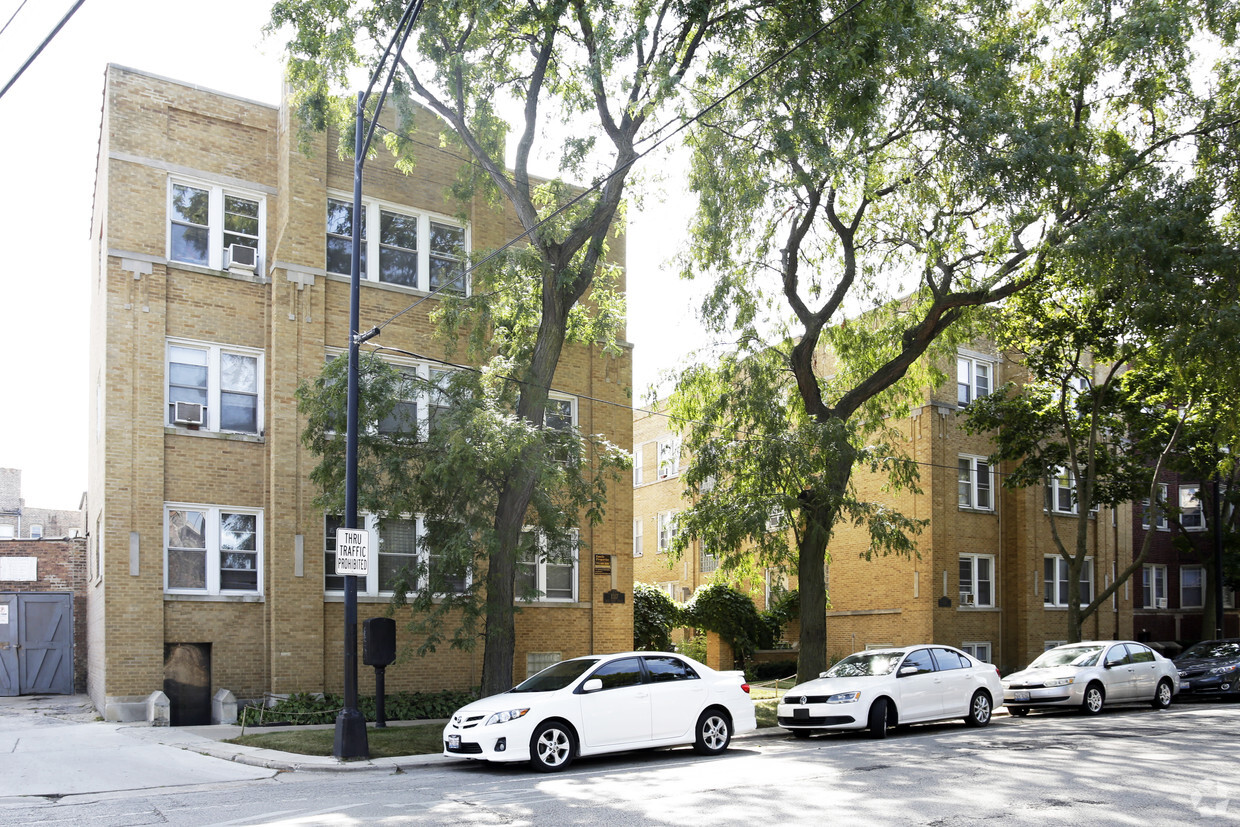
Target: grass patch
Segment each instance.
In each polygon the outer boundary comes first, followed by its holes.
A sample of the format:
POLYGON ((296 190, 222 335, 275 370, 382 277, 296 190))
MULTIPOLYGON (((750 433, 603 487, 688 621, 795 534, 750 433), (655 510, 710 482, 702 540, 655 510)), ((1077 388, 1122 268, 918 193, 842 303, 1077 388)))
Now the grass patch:
MULTIPOLYGON (((366 727, 370 758, 399 757, 441 753, 443 748, 442 737, 443 723, 391 726, 384 728, 366 727)), ((321 729, 304 729, 249 733, 227 742, 231 743, 298 754, 320 756, 332 756, 334 751, 334 728, 321 729)))
POLYGON ((773 727, 778 726, 777 715, 777 709, 779 701, 775 700, 760 700, 755 702, 755 711, 758 728, 773 727))

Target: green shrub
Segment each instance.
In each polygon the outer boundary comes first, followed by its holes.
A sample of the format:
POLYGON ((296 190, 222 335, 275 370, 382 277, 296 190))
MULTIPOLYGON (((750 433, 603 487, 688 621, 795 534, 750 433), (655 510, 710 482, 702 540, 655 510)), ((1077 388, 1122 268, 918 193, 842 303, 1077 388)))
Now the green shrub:
POLYGON ((670 636, 672 629, 680 624, 682 611, 664 591, 653 585, 635 582, 633 590, 634 627, 634 649, 648 651, 670 651, 672 647, 670 636))
MULTIPOLYGON (((269 707, 250 706, 242 710, 239 723, 245 726, 284 724, 333 724, 344 705, 342 696, 331 693, 322 694, 295 693, 269 707)), ((470 691, 447 690, 439 692, 405 692, 387 693, 385 697, 385 719, 396 721, 436 719, 447 718, 457 709, 477 698, 477 693, 470 691)), ((358 708, 368 723, 376 720, 376 700, 374 696, 359 696, 358 708)))

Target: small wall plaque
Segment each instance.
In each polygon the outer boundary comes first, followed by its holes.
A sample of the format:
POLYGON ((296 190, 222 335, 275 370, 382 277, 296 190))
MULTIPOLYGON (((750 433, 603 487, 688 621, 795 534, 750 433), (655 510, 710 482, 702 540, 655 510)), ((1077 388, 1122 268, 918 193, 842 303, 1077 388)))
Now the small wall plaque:
POLYGON ((625 603, 625 594, 618 590, 613 589, 603 593, 603 602, 606 604, 621 604, 625 603))

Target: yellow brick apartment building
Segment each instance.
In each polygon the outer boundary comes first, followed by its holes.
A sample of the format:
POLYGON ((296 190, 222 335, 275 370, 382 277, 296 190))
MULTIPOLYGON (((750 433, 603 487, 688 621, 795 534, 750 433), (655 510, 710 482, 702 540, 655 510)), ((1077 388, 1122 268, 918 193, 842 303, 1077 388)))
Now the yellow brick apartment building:
MULTIPOLYGON (((926 391, 924 400, 904 420, 889 423, 903 435, 903 448, 920 466, 920 493, 883 491, 884 480, 859 467, 852 478, 860 499, 883 503, 907 516, 929 522, 916 540, 917 556, 863 559, 870 542, 864 529, 838 524, 829 546, 827 644, 830 658, 870 647, 936 643, 958 646, 1006 672, 1022 667, 1047 648, 1066 641, 1067 570, 1052 540, 1047 505, 1067 543, 1074 543, 1075 511, 1068 478, 1057 480, 1049 493, 1040 487, 1012 491, 1001 486, 1002 467, 992 467, 985 461, 993 449, 988 434, 970 435, 961 427, 966 404, 1018 375, 1019 366, 981 342, 957 353, 956 382, 926 391)), ((634 576, 637 581, 658 585, 680 602, 718 575, 717 561, 694 540, 684 557, 675 560, 667 553, 675 529, 675 514, 689 505, 679 474, 685 462, 667 417, 639 411, 634 417, 634 576)), ((1132 560, 1131 508, 1103 509, 1089 518, 1087 580, 1081 590, 1091 599, 1132 560)), ((1085 638, 1132 637, 1133 586, 1130 580, 1084 624, 1085 638)), ((770 572, 766 581, 750 591, 760 610, 769 596, 770 572)))
MULTIPOLYGON (((92 230, 88 613, 90 698, 109 720, 140 719, 153 692, 173 694, 173 724, 201 716, 204 700, 225 690, 241 701, 296 692, 342 691, 343 683, 343 581, 335 576, 332 524, 312 503, 317 492, 309 477, 316 460, 302 445, 295 390, 347 347, 353 164, 337 156, 335 135, 318 136, 303 153, 287 100, 278 105, 256 102, 118 66, 106 70, 92 230)), ((433 336, 434 289, 452 284, 471 251, 492 250, 521 232, 515 215, 482 202, 460 204, 444 199, 462 161, 440 147, 439 123, 428 114, 416 123, 423 150, 413 175, 399 173, 384 150, 366 164, 363 185, 366 258, 371 264, 360 295, 363 330, 430 296, 383 330, 382 344, 434 358, 443 355, 433 336)), ((582 522, 577 560, 535 564, 542 600, 520 606, 513 678, 565 657, 632 647, 632 599, 616 602, 613 589, 631 595, 631 488, 625 483, 610 493, 606 517, 599 526, 582 522)), ((563 417, 622 446, 632 441, 630 355, 569 346, 557 372, 555 392, 563 417)), ((483 655, 444 648, 425 658, 409 657, 386 670, 389 691, 477 687, 483 655)), ((412 517, 372 527, 371 576, 359 579, 359 618, 380 616, 388 603, 382 554, 417 555, 420 521, 412 517)), ((360 668, 360 692, 373 691, 373 670, 360 668)), ((401 368, 428 376, 433 366, 410 360, 401 368)), ((414 643, 398 624, 398 644, 414 643)), ((612 248, 622 263, 623 237, 612 248)))

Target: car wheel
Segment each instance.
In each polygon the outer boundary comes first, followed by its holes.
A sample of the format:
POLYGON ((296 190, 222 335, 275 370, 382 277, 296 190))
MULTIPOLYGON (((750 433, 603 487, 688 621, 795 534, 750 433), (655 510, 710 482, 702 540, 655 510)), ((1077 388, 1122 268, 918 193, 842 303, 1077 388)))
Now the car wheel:
POLYGON ((552 772, 567 768, 574 760, 576 747, 574 734, 566 724, 556 721, 546 721, 538 726, 531 737, 530 748, 530 762, 535 769, 544 772, 552 772))
POLYGON ((1081 707, 1082 714, 1091 715, 1095 715, 1101 712, 1104 705, 1105 698, 1105 694, 1101 685, 1097 683, 1090 683, 1086 688, 1081 707))
POLYGON ((694 749, 700 754, 709 755, 716 755, 727 749, 731 739, 731 728, 730 721, 724 713, 717 709, 708 709, 701 714, 696 725, 694 749))
POLYGON ((985 727, 990 721, 992 714, 992 704, 989 694, 982 689, 974 693, 969 706, 969 713, 965 719, 967 725, 974 727, 985 727))
POLYGON ((1152 702, 1153 709, 1165 709, 1171 706, 1173 693, 1171 682, 1167 680, 1161 680, 1158 685, 1155 696, 1152 702))
POLYGON ((878 739, 886 738, 889 727, 889 700, 881 697, 874 701, 869 711, 867 725, 871 738, 878 739))
POLYGON ((804 729, 797 729, 795 730, 791 730, 795 738, 800 739, 805 739, 809 738, 813 734, 812 730, 804 729))
POLYGON ((1030 710, 1026 707, 1007 707, 1009 714, 1016 717, 1024 717, 1028 715, 1030 710))

